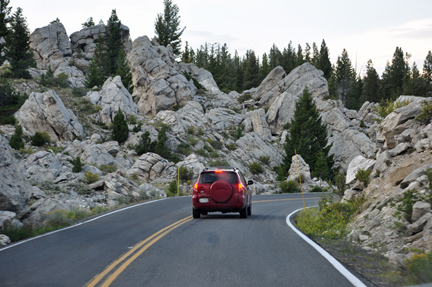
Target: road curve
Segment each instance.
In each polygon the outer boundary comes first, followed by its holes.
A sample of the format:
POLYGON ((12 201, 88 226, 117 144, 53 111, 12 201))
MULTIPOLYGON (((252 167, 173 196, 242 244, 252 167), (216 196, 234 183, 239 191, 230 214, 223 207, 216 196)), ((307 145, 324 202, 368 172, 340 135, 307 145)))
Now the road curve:
MULTIPOLYGON (((287 226, 285 220, 288 214, 304 205, 300 194, 254 196, 252 215, 246 219, 241 219, 238 214, 227 214, 215 213, 194 220, 190 218, 191 212, 191 197, 171 198, 127 209, 78 226, 26 242, 8 249, 0 249, 0 286, 204 286, 353 286, 331 264, 287 226)), ((306 206, 315 205, 320 195, 312 194, 305 194, 306 206)))

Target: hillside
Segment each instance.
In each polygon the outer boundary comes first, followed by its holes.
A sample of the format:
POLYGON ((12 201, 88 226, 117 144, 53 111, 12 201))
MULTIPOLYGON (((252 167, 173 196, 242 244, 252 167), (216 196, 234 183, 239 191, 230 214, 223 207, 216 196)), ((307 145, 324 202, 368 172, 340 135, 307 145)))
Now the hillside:
MULTIPOLYGON (((122 32, 129 65, 132 73, 133 93, 129 93, 118 76, 107 79, 100 89, 85 90, 83 82, 95 50, 97 36, 106 32, 104 25, 89 27, 68 36, 61 23, 54 23, 46 27, 36 29, 30 38, 38 68, 30 70, 33 80, 15 80, 14 87, 30 96, 15 115, 24 131, 25 150, 13 151, 8 143, 15 129, 12 125, 0 126, 0 139, 2 163, 0 171, 0 229, 9 224, 16 226, 27 224, 40 225, 48 222, 50 214, 58 210, 90 210, 122 204, 153 197, 173 195, 169 188, 170 183, 176 179, 178 166, 183 168, 181 191, 187 195, 198 173, 207 165, 227 165, 239 168, 248 178, 254 180, 253 190, 255 194, 279 192, 277 174, 273 169, 281 164, 285 153, 283 147, 295 109, 295 104, 305 88, 311 92, 323 122, 327 126, 335 167, 346 173, 347 189, 343 200, 363 196, 367 199, 364 209, 352 224, 349 238, 366 248, 380 250, 393 262, 400 262, 411 254, 410 247, 431 251, 432 221, 431 216, 429 166, 432 162, 430 138, 431 124, 414 120, 424 112, 426 98, 400 96, 398 108, 381 119, 375 108, 377 104, 366 102, 359 111, 346 109, 342 102, 330 99, 328 84, 322 72, 308 62, 297 67, 288 74, 280 66, 273 69, 259 86, 246 91, 225 93, 220 90, 211 73, 192 64, 178 63, 170 48, 163 46, 143 35, 130 43, 128 27, 122 25, 122 32), (129 130, 128 140, 121 144, 111 138, 114 119, 119 110, 125 115, 129 130), (145 145, 148 141, 165 143, 171 155, 165 158, 154 152, 137 153, 137 146, 145 145), (62 79, 68 83, 65 87, 48 87, 41 84, 41 76, 46 74, 48 69, 52 70, 54 77, 62 79), (354 177, 358 169, 370 169, 372 181, 366 188, 354 177), (41 147, 32 146, 31 139, 38 132, 45 132, 50 138, 49 143, 41 147), (408 189, 418 197, 411 197, 409 204, 414 210, 404 209, 395 215, 408 189), (74 163, 79 157, 83 171, 73 173, 74 163), (251 167, 258 164, 264 168, 262 172, 251 167)), ((305 192, 319 184, 320 179, 311 179, 310 174, 305 174, 305 192)))

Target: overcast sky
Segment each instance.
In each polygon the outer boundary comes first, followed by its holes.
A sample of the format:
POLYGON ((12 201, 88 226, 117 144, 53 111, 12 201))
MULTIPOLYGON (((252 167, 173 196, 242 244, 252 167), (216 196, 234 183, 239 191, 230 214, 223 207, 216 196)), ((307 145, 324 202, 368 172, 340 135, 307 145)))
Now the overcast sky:
MULTIPOLYGON (((319 46, 324 38, 329 48, 331 60, 334 64, 344 47, 347 51, 354 66, 357 61, 357 72, 364 72, 367 61, 371 58, 380 76, 387 62, 391 60, 396 47, 402 47, 403 51, 412 54, 411 65, 414 60, 421 71, 428 51, 432 49, 432 0, 365 0, 361 1, 343 0, 216 0, 172 0, 180 9, 181 25, 187 27, 182 37, 183 45, 187 40, 194 50, 205 43, 226 43, 232 56, 236 50, 243 56, 248 49, 253 49, 260 58, 264 52, 268 53, 274 42, 282 52, 291 40, 295 48, 299 43, 304 50, 305 43, 315 43, 319 46)), ((81 29, 81 24, 91 17, 98 23, 101 18, 106 24, 112 9, 116 9, 121 22, 130 28, 132 40, 140 36, 146 35, 151 39, 154 35, 154 24, 157 14, 163 12, 163 0, 76 0, 72 1, 48 0, 10 0, 14 12, 17 7, 22 8, 31 32, 38 28, 45 26, 58 17, 64 25, 69 35, 81 29)))

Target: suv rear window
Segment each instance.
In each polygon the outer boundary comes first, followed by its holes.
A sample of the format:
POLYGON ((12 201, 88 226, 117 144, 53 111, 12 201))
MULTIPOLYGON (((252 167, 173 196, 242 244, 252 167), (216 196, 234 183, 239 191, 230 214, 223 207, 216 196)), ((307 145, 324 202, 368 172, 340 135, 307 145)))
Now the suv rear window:
POLYGON ((213 183, 218 180, 224 180, 231 184, 235 184, 238 183, 238 178, 236 172, 231 172, 224 171, 220 172, 205 172, 201 173, 200 179, 199 182, 200 184, 209 183, 213 183))

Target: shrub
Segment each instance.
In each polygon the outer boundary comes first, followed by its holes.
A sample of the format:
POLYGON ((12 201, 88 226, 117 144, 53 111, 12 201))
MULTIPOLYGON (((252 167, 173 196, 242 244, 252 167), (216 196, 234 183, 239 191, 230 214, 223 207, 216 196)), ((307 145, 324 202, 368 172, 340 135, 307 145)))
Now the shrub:
POLYGON ((214 161, 210 161, 209 166, 212 167, 227 166, 229 166, 229 163, 226 161, 220 160, 216 160, 214 161))
POLYGON ((174 180, 170 182, 168 189, 167 196, 175 196, 178 192, 177 182, 178 181, 174 180))
POLYGON ((86 181, 90 184, 95 182, 99 180, 99 178, 98 174, 94 174, 90 172, 85 172, 84 176, 85 176, 86 181))
POLYGON ((227 149, 232 151, 237 149, 237 147, 235 143, 230 143, 232 144, 227 144, 225 145, 227 149))
POLYGON ((238 102, 239 103, 241 103, 239 104, 243 103, 243 102, 248 100, 251 99, 251 95, 246 93, 247 94, 244 94, 240 96, 239 95, 238 102))
POLYGON ((24 148, 24 143, 22 137, 22 129, 21 125, 17 125, 15 129, 14 133, 11 137, 9 143, 10 146, 16 150, 19 150, 24 148))
POLYGON ((261 164, 257 162, 253 162, 249 167, 250 171, 254 174, 256 174, 264 172, 264 170, 261 164))
POLYGON ((82 171, 82 166, 81 162, 80 157, 76 157, 72 162, 73 166, 72 171, 74 173, 78 173, 82 171))
POLYGON ((211 158, 215 158, 219 157, 218 153, 216 151, 212 151, 211 153, 210 151, 210 156, 211 158))
POLYGON ((193 170, 185 166, 180 166, 178 170, 181 182, 182 181, 187 181, 192 179, 194 175, 194 174, 193 170))
POLYGON ((107 211, 111 209, 110 208, 101 206, 98 206, 94 207, 91 211, 91 215, 94 215, 102 213, 107 211))
POLYGON ((134 115, 129 115, 128 119, 130 124, 133 125, 137 124, 137 117, 134 115))
POLYGON ((372 172, 372 170, 367 170, 359 169, 356 174, 355 176, 359 181, 363 183, 364 187, 368 187, 367 186, 369 182, 369 178, 372 172))
POLYGON ((140 155, 141 155, 148 152, 154 152, 157 142, 155 141, 151 141, 150 134, 147 130, 145 133, 141 135, 141 139, 138 145, 135 146, 135 150, 139 156, 140 155))
POLYGON ((179 153, 188 156, 186 155, 190 155, 191 151, 190 145, 186 143, 183 142, 181 143, 177 146, 177 150, 179 153))
POLYGON ((65 227, 71 225, 72 222, 76 219, 73 211, 60 210, 56 210, 47 214, 47 223, 48 225, 65 227))
POLYGON ((73 87, 72 90, 72 94, 77 97, 82 97, 86 95, 88 91, 86 88, 82 87, 73 87))
POLYGON ((133 127, 133 132, 137 133, 137 132, 141 131, 142 126, 143 124, 142 122, 138 122, 138 124, 133 127))
POLYGON ((203 149, 199 149, 195 151, 195 154, 205 157, 207 156, 207 152, 203 149))
POLYGON ((260 156, 259 160, 265 164, 269 164, 270 157, 268 156, 260 156))
POLYGON ((291 180, 289 181, 283 181, 280 183, 280 187, 281 193, 295 193, 300 192, 299 185, 296 181, 291 180))
POLYGON ((425 253, 415 254, 409 259, 405 260, 404 265, 406 269, 407 275, 407 282, 411 285, 417 284, 428 283, 432 282, 432 251, 425 253))
POLYGON ((187 133, 191 135, 194 135, 195 133, 195 127, 193 126, 189 126, 187 130, 187 133))
POLYGON ((50 141, 50 136, 45 132, 36 132, 32 138, 31 139, 31 144, 35 146, 42 146, 46 144, 46 143, 50 141))
POLYGON ((424 102, 422 105, 423 109, 421 114, 415 119, 423 124, 427 124, 431 121, 432 117, 432 102, 424 102))
POLYGON ((147 200, 151 198, 144 189, 142 189, 139 191, 139 195, 140 199, 145 200, 147 200))
POLYGON ((309 191, 312 192, 325 192, 328 191, 324 188, 319 186, 313 186, 311 190, 309 191))
POLYGON ((220 150, 222 147, 222 143, 218 141, 211 141, 209 142, 211 146, 215 149, 220 150))
POLYGON ((204 149, 208 152, 213 152, 213 148, 212 150, 211 146, 207 145, 204 145, 204 149))
POLYGON ((76 190, 77 193, 81 195, 88 195, 92 193, 93 191, 92 189, 87 186, 78 186, 76 190))
POLYGON ((202 127, 199 127, 197 133, 197 135, 202 136, 204 133, 204 129, 203 131, 202 127))
POLYGON ((117 169, 118 168, 114 165, 110 165, 102 164, 99 168, 102 172, 107 173, 111 173, 116 171, 117 169))
POLYGON ((395 110, 403 106, 405 106, 409 104, 410 103, 409 101, 395 102, 389 99, 384 100, 386 101, 380 101, 382 102, 378 106, 374 108, 374 111, 377 112, 382 119, 374 119, 378 122, 380 122, 385 118, 391 113, 395 110))
POLYGON ((36 184, 36 186, 48 194, 55 194, 64 192, 63 188, 60 185, 54 184, 55 183, 51 180, 47 180, 45 181, 41 181, 41 182, 36 184))
POLYGON ((114 118, 113 124, 112 139, 120 143, 122 143, 126 141, 128 137, 129 133, 129 131, 124 115, 119 108, 117 113, 114 118))

